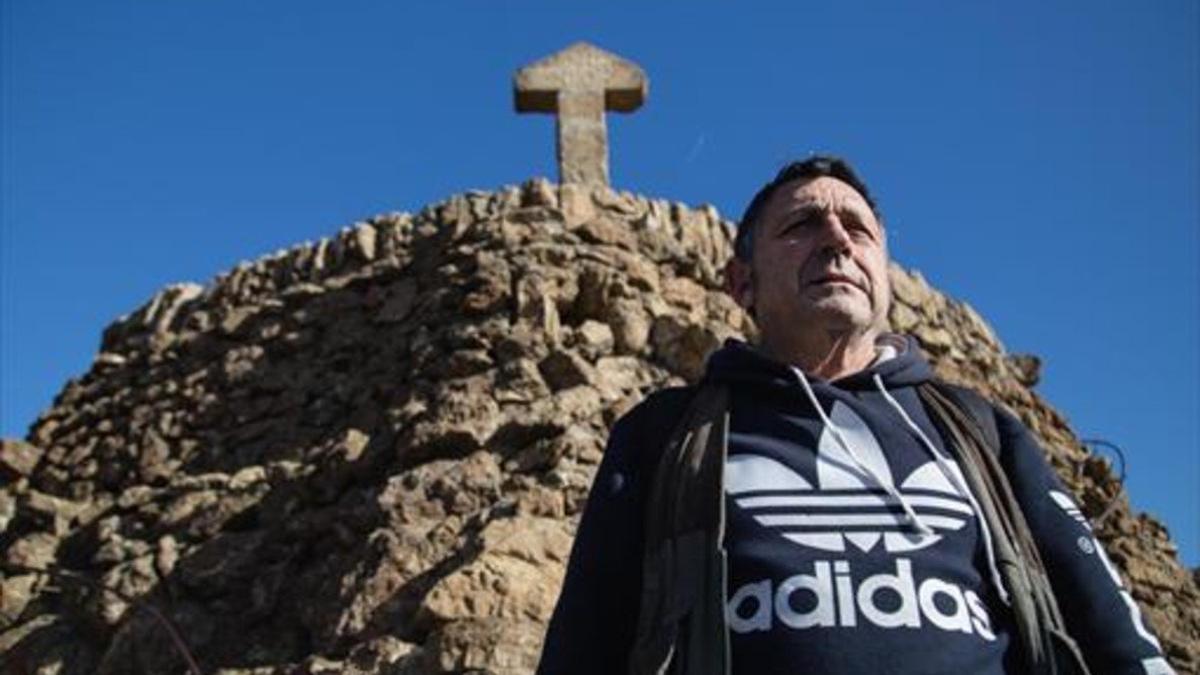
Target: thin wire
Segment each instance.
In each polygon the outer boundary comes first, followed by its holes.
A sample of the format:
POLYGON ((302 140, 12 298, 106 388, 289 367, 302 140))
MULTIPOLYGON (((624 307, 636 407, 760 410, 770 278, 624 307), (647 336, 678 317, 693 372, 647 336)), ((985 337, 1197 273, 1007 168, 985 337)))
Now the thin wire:
POLYGON ((1114 512, 1118 504, 1118 498, 1124 490, 1127 467, 1125 455, 1121 448, 1114 443, 1103 439, 1081 439, 1081 443, 1088 447, 1091 452, 1091 446, 1099 446, 1107 449, 1116 455, 1119 460, 1120 470, 1117 480, 1118 488, 1109 499, 1098 516, 1091 520, 1094 526, 1099 527, 1103 524, 1104 520, 1114 512))
POLYGON ((13 572, 25 574, 43 574, 60 583, 64 581, 80 583, 98 591, 111 593, 122 601, 138 609, 145 610, 159 622, 169 635, 176 649, 186 662, 190 675, 203 675, 201 670, 178 629, 170 619, 153 605, 104 585, 79 573, 61 569, 38 568, 4 562, 0 566, 7 572, 13 572))

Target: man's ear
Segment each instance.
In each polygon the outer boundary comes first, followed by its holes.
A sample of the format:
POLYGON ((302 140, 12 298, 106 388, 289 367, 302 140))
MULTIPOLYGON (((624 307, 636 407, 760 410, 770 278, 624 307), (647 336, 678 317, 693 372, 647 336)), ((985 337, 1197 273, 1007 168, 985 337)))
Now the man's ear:
POLYGON ((751 265, 735 256, 730 259, 725 268, 724 272, 725 290, 737 304, 749 313, 753 314, 754 292, 753 275, 751 265))

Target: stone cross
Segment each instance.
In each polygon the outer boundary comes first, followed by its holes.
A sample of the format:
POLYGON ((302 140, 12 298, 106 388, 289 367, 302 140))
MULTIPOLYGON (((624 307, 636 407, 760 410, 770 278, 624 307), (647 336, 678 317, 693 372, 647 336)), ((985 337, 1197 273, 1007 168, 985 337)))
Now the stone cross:
POLYGON ((578 42, 557 53, 521 68, 514 77, 514 97, 517 112, 551 112, 557 114, 557 150, 560 184, 608 185, 607 134, 604 111, 632 112, 641 106, 648 92, 648 81, 642 69, 635 64, 585 42, 578 42))

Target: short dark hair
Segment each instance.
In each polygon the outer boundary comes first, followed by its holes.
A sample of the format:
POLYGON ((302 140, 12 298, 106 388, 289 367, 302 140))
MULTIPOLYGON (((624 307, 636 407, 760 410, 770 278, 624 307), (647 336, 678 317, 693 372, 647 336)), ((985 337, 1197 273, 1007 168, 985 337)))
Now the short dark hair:
POLYGON ((740 221, 734 240, 734 252, 736 257, 747 262, 751 260, 753 248, 753 232, 770 198, 778 188, 785 184, 798 180, 813 179, 824 176, 835 178, 848 184, 861 194, 877 219, 882 221, 881 214, 866 185, 847 161, 839 157, 830 155, 814 155, 804 160, 791 162, 782 168, 772 181, 763 186, 755 195, 747 207, 740 221))

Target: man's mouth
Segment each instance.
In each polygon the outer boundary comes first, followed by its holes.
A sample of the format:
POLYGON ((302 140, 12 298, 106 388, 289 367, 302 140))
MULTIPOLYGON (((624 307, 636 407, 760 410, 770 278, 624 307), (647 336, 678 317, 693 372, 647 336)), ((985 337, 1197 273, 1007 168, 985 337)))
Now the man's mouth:
POLYGON ((860 290, 863 290, 861 285, 854 279, 848 276, 837 274, 824 274, 810 281, 808 285, 834 284, 838 283, 850 285, 860 290))

